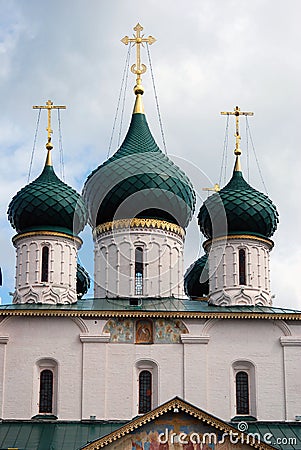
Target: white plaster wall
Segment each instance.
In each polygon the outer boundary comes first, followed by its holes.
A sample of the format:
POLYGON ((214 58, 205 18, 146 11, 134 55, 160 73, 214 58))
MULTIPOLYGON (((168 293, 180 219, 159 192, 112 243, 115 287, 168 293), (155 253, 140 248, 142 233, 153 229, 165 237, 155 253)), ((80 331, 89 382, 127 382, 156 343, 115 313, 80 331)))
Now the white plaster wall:
POLYGON ((291 328, 279 320, 233 320, 229 319, 191 320, 185 321, 190 333, 182 336, 182 343, 142 345, 109 343, 109 336, 101 333, 106 320, 56 317, 20 317, 5 318, 0 324, 0 405, 2 409, 1 417, 7 419, 28 419, 38 413, 39 380, 36 364, 41 358, 57 361, 57 408, 55 414, 62 420, 90 419, 90 415, 102 420, 129 419, 137 415, 139 362, 149 361, 155 369, 154 407, 176 396, 181 397, 201 408, 225 420, 230 420, 235 415, 235 390, 233 364, 238 361, 246 361, 255 367, 255 390, 256 416, 258 420, 293 420, 301 411, 300 389, 301 357, 301 325, 296 324, 291 328))
POLYGON ((210 248, 209 255, 209 291, 210 303, 222 306, 227 305, 264 305, 268 306, 272 305, 270 287, 269 253, 272 244, 268 241, 252 238, 252 239, 243 236, 238 238, 231 238, 218 240, 208 244, 210 248), (244 249, 246 253, 246 285, 240 285, 239 280, 239 249, 244 249))
POLYGON ((158 297, 174 296, 182 298, 184 294, 183 287, 183 238, 173 232, 154 228, 128 228, 104 232, 95 238, 95 283, 94 294, 95 298, 114 297, 135 297, 135 247, 142 247, 144 258, 144 271, 143 296, 158 297))
MULTIPOLYGON (((235 361, 247 361, 253 364, 255 368, 256 400, 257 409, 256 416, 258 420, 285 420, 285 400, 283 358, 283 351, 280 342, 280 338, 283 334, 276 321, 260 320, 222 320, 211 322, 211 326, 205 331, 211 336, 208 345, 208 376, 209 382, 207 410, 212 413, 227 420, 236 415, 234 406, 235 392, 234 377, 232 366, 235 361)), ((299 366, 301 370, 301 362, 295 362, 299 366)))
POLYGON ((80 328, 69 318, 37 317, 13 317, 6 319, 0 326, 1 334, 9 337, 6 349, 5 374, 1 373, 1 380, 4 380, 3 397, 3 417, 9 419, 29 419, 38 413, 39 385, 38 373, 36 364, 42 358, 56 360, 58 369, 57 392, 57 409, 55 413, 61 420, 81 420, 81 407, 82 353, 82 345, 79 339, 80 328))
POLYGON ((77 302, 76 287, 77 253, 80 241, 72 238, 41 233, 41 234, 33 236, 19 236, 15 243, 16 249, 16 282, 13 303, 48 303, 52 304, 61 303, 65 304, 77 302), (45 245, 49 248, 49 273, 48 282, 41 282, 42 249, 45 245))

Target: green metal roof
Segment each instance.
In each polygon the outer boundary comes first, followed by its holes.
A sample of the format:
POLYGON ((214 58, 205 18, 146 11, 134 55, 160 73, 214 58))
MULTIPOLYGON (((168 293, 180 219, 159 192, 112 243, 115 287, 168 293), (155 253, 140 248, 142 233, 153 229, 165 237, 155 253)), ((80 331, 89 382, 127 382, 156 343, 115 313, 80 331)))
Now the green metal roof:
MULTIPOLYGON (((108 421, 83 422, 39 421, 3 421, 0 425, 0 449, 16 448, 20 450, 78 450, 86 444, 109 434, 129 422, 127 421, 114 422, 108 421)), ((248 433, 258 433, 262 443, 266 438, 269 444, 279 450, 301 450, 301 423, 295 422, 248 422, 248 433)), ((237 427, 239 423, 229 422, 230 425, 237 427)))
POLYGON ((108 434, 125 424, 127 422, 91 422, 87 423, 79 422, 52 422, 14 421, 3 421, 0 425, 0 450, 10 448, 16 448, 20 450, 77 450, 89 442, 108 434))
POLYGON ((278 218, 278 213, 275 206, 267 196, 251 187, 243 178, 242 172, 238 171, 234 171, 231 179, 227 185, 219 192, 212 195, 206 200, 201 208, 198 216, 201 232, 209 239, 222 235, 241 234, 247 233, 257 235, 268 238, 272 236, 277 228, 278 218))
POLYGON ((53 167, 49 165, 45 165, 44 169, 39 177, 19 191, 13 198, 8 209, 8 217, 12 227, 16 229, 18 233, 22 232, 42 230, 46 231, 50 230, 57 231, 62 231, 68 234, 77 234, 83 229, 87 222, 87 212, 83 201, 80 195, 72 188, 60 180, 55 173, 53 167))
MULTIPOLYGON (((248 422, 247 425, 248 426, 247 433, 258 433, 261 438, 261 442, 265 442, 265 439, 268 440, 268 444, 280 450, 301 450, 301 423, 297 422, 248 422)), ((238 423, 231 422, 231 426, 238 427, 238 423)))
POLYGON ((135 113, 132 117, 131 123, 123 144, 113 156, 92 172, 85 183, 83 194, 90 213, 90 219, 93 226, 113 220, 115 213, 122 204, 127 201, 126 207, 117 218, 150 217, 173 221, 184 227, 188 224, 193 214, 195 202, 195 194, 192 186, 188 178, 160 149, 156 143, 149 129, 145 115, 141 113, 135 113), (128 200, 132 197, 132 201, 128 200))
POLYGON ((145 298, 141 299, 141 306, 134 306, 129 303, 132 299, 126 298, 80 299, 77 303, 68 305, 35 304, 31 303, 25 304, 12 304, 0 305, 0 312, 19 311, 43 311, 50 312, 61 311, 72 312, 76 311, 80 313, 91 312, 107 313, 124 312, 139 311, 137 312, 172 313, 202 313, 215 315, 216 314, 228 314, 243 313, 247 316, 255 313, 261 315, 272 314, 277 316, 288 315, 300 315, 301 311, 295 310, 272 307, 260 306, 219 306, 209 305, 208 302, 203 300, 199 301, 177 299, 172 297, 165 298, 145 298))

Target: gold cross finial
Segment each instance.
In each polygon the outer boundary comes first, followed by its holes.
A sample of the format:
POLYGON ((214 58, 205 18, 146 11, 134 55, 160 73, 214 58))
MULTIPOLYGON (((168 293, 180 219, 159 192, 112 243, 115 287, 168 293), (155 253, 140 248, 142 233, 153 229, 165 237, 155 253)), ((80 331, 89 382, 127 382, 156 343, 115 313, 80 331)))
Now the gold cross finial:
POLYGON ((52 104, 54 103, 50 100, 49 99, 46 103, 46 106, 33 106, 33 109, 47 109, 48 111, 48 125, 46 129, 46 130, 48 133, 48 141, 46 145, 46 149, 49 150, 50 150, 54 147, 53 146, 51 142, 51 135, 53 132, 53 130, 51 128, 51 113, 52 109, 66 109, 66 106, 57 106, 52 104))
POLYGON ((128 43, 133 43, 133 45, 136 45, 136 63, 131 66, 131 72, 137 75, 136 81, 136 85, 134 89, 135 94, 143 94, 144 90, 141 83, 141 75, 146 72, 147 68, 142 62, 141 64, 140 46, 144 43, 152 44, 157 40, 152 36, 145 37, 141 34, 143 27, 139 23, 133 28, 136 33, 132 39, 127 36, 120 40, 126 45, 130 44, 128 43))
POLYGON ((207 192, 211 191, 218 192, 220 191, 220 187, 218 183, 215 183, 214 186, 215 187, 209 188, 210 187, 206 188, 202 188, 203 191, 209 191, 207 192))
POLYGON ((236 131, 235 135, 236 139, 236 145, 234 153, 236 156, 240 156, 241 155, 240 142, 241 137, 239 133, 239 116, 243 115, 246 116, 252 116, 255 114, 252 112, 242 112, 238 106, 236 106, 233 112, 221 112, 222 115, 235 115, 236 121, 236 131))

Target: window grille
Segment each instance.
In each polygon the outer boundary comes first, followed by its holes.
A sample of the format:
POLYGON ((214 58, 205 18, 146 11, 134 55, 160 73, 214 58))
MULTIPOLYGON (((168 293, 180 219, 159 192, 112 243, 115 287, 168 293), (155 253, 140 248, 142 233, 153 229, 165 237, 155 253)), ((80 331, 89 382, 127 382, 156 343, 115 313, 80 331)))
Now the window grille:
POLYGON ((136 247, 135 252, 135 295, 143 295, 143 249, 140 247, 136 247))
POLYGON ((246 254, 245 249, 240 249, 239 252, 239 284, 242 285, 246 285, 246 254))
POLYGON ((39 408, 39 412, 42 413, 52 413, 53 393, 53 372, 50 370, 46 369, 40 372, 40 385, 39 408))
POLYGON ((44 282, 48 282, 49 264, 49 248, 46 246, 45 245, 42 249, 42 257, 41 276, 41 281, 44 282))
POLYGON ((249 413, 249 380, 248 373, 243 371, 239 371, 236 375, 236 409, 237 409, 236 413, 239 414, 248 415, 249 413))
POLYGON ((152 376, 151 372, 147 370, 144 370, 140 372, 139 377, 139 414, 143 414, 146 413, 150 411, 152 407, 152 376))

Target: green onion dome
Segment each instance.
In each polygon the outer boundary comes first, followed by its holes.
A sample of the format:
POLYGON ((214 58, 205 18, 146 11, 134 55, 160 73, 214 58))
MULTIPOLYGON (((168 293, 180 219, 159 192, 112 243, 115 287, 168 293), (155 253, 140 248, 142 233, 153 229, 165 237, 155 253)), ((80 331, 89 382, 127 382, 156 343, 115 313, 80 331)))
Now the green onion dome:
POLYGON ((209 280, 208 257, 207 253, 193 263, 187 270, 184 276, 184 287, 185 293, 188 297, 193 298, 197 298, 209 295, 209 280))
POLYGON ((50 153, 48 152, 46 163, 41 175, 35 180, 20 190, 13 198, 8 209, 8 217, 12 226, 19 233, 31 231, 50 231, 63 232, 70 235, 77 235, 85 226, 87 222, 87 211, 81 196, 72 188, 60 180, 55 173, 51 164, 50 153))
POLYGON ((130 126, 126 136, 119 150, 109 159, 90 174, 84 186, 83 195, 89 211, 91 225, 94 227, 103 223, 119 219, 124 219, 137 217, 161 219, 186 227, 191 219, 194 211, 195 201, 195 194, 192 186, 187 176, 160 150, 153 137, 148 126, 146 118, 143 112, 134 112, 130 126))
POLYGON ((212 195, 205 201, 200 210, 198 217, 200 228, 205 237, 209 239, 224 235, 245 234, 249 234, 265 238, 271 237, 275 231, 279 222, 278 213, 275 206, 267 196, 251 187, 244 179, 241 170, 235 169, 232 177, 228 184, 219 192, 212 195))
POLYGON ((77 267, 77 277, 76 275, 77 282, 76 287, 77 285, 77 297, 80 298, 87 293, 90 287, 90 278, 88 273, 78 262, 77 267))

